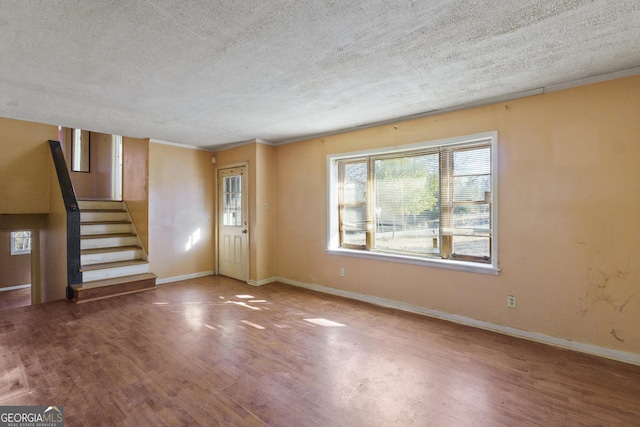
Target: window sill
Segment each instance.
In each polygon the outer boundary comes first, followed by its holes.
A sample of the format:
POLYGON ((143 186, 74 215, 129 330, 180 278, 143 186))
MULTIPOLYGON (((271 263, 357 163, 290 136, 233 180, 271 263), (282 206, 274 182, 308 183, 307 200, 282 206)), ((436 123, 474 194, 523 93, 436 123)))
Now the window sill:
POLYGON ((457 261, 429 258, 415 257, 403 255, 378 253, 365 251, 341 248, 328 248, 327 253, 331 255, 345 256, 383 261, 446 269, 451 270, 491 275, 499 275, 500 269, 490 264, 484 264, 462 261, 457 261))

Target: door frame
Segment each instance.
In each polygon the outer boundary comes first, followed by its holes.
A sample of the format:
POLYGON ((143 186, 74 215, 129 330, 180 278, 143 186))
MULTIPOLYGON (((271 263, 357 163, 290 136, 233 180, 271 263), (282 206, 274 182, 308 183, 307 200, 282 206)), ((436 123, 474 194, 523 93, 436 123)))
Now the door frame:
POLYGON ((112 135, 112 187, 111 191, 112 195, 111 200, 123 201, 123 171, 124 167, 123 156, 123 137, 120 135, 112 135))
POLYGON ((245 268, 246 283, 249 283, 250 279, 251 240, 251 223, 250 208, 251 208, 249 195, 250 191, 250 182, 249 178, 250 174, 249 165, 249 161, 241 162, 217 166, 215 170, 215 234, 214 238, 215 244, 215 266, 214 275, 220 275, 219 262, 219 239, 220 235, 219 226, 220 211, 221 209, 219 201, 220 196, 219 191, 219 173, 221 170, 245 167, 245 179, 246 197, 243 198, 243 203, 246 203, 247 221, 247 227, 246 239, 247 249, 246 253, 245 268))

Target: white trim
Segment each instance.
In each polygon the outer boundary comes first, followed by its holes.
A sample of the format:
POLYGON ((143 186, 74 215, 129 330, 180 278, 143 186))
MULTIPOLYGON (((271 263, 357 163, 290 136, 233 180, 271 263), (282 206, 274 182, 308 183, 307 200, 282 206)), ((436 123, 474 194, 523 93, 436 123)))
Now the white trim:
POLYGON ((217 152, 255 143, 263 144, 272 146, 276 146, 276 144, 272 142, 257 138, 242 141, 220 144, 222 145, 210 146, 199 146, 182 143, 171 142, 154 138, 150 138, 149 142, 163 145, 167 145, 190 149, 211 152, 217 152))
POLYGON ((546 93, 582 86, 588 85, 621 78, 628 77, 633 75, 640 74, 640 67, 633 68, 600 75, 571 81, 543 87, 544 94, 546 93))
POLYGON ((257 144, 262 144, 270 146, 277 146, 278 144, 258 138, 256 138, 247 140, 228 143, 216 146, 216 151, 224 151, 230 149, 239 147, 256 143, 257 144))
POLYGON ((258 281, 252 280, 251 279, 247 281, 247 284, 254 286, 260 286, 275 282, 277 280, 275 276, 273 276, 268 278, 259 280, 258 281))
POLYGON ((164 145, 168 145, 173 146, 190 149, 203 151, 212 152, 218 151, 217 149, 213 149, 207 148, 200 146, 196 146, 188 144, 172 142, 153 138, 150 138, 148 142, 153 143, 164 145))
POLYGON ((6 287, 0 288, 0 292, 6 291, 17 290, 28 288, 31 288, 32 285, 30 284, 24 284, 26 285, 21 285, 6 287))
POLYGON ((421 266, 439 268, 451 270, 492 275, 499 275, 500 269, 490 264, 479 263, 475 262, 461 261, 404 255, 344 248, 331 248, 326 250, 327 254, 332 255, 368 259, 386 262, 391 262, 421 266))
POLYGON ((590 344, 583 343, 540 333, 492 323, 454 314, 442 312, 393 300, 332 288, 316 284, 310 284, 276 276, 277 281, 286 284, 311 290, 364 302, 379 306, 392 308, 412 313, 419 314, 460 324, 470 326, 524 339, 588 354, 606 358, 640 366, 640 354, 615 350, 590 344))
POLYGON ((326 249, 328 254, 340 256, 348 256, 403 263, 470 272, 496 275, 500 274, 499 263, 499 243, 498 196, 499 168, 498 131, 487 132, 409 144, 393 147, 384 147, 350 152, 330 154, 326 156, 327 178, 327 212, 326 249), (482 141, 490 141, 491 151, 491 177, 492 207, 491 211, 492 235, 492 244, 491 264, 487 264, 452 260, 445 260, 433 258, 359 250, 351 250, 339 247, 338 190, 338 160, 391 153, 399 153, 428 148, 471 144, 482 141))
POLYGON ((159 278, 156 280, 156 284, 163 284, 192 279, 208 276, 214 275, 214 271, 201 271, 203 272, 194 273, 183 275, 164 278, 159 278))

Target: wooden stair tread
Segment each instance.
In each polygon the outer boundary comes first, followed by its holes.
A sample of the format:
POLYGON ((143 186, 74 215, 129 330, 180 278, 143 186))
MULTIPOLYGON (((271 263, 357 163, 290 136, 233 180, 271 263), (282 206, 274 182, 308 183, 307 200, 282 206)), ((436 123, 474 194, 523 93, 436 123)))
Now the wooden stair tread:
POLYGON ((81 254, 84 255, 93 254, 108 253, 125 251, 134 250, 141 250, 142 248, 136 245, 132 245, 130 246, 121 246, 113 247, 97 248, 85 249, 81 250, 81 254))
POLYGON ((126 213, 126 210, 122 209, 101 209, 92 208, 88 209, 80 209, 80 212, 95 213, 126 213))
POLYGON ((73 289, 80 291, 100 287, 109 286, 127 283, 144 280, 154 279, 158 276, 152 273, 142 273, 144 274, 139 274, 127 276, 123 276, 114 278, 91 281, 85 282, 80 284, 72 285, 73 289))
POLYGON ((132 265, 148 264, 148 261, 141 259, 134 259, 136 260, 119 261, 115 262, 101 263, 85 265, 81 266, 80 271, 82 272, 113 268, 124 267, 132 265))
POLYGON ((129 221, 113 221, 103 220, 101 221, 88 221, 82 222, 79 224, 84 225, 101 225, 120 224, 131 224, 131 222, 129 221))
POLYGON ((93 234, 83 235, 82 234, 81 239, 93 239, 101 238, 122 237, 136 237, 136 233, 107 233, 105 234, 93 234))
POLYGON ((151 290, 155 290, 157 287, 155 275, 150 273, 133 275, 109 279, 98 280, 87 282, 73 288, 73 300, 77 303, 81 303, 146 291, 151 290))

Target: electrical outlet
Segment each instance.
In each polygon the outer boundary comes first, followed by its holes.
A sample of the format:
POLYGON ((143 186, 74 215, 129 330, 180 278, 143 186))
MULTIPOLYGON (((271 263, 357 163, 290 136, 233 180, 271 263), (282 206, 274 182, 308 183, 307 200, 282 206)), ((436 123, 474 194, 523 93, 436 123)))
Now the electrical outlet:
POLYGON ((511 295, 509 295, 507 299, 507 306, 510 308, 516 308, 516 297, 511 295))
POLYGON ((345 275, 345 270, 344 268, 340 268, 339 273, 340 277, 344 277, 345 275))

